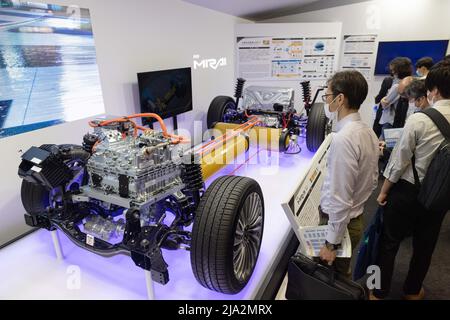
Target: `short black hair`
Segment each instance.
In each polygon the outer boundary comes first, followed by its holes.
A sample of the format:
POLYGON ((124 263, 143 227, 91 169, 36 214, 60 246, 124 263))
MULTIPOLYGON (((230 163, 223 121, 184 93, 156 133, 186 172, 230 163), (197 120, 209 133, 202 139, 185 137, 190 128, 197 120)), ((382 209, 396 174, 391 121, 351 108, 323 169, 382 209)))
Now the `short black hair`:
POLYGON ((450 99, 450 60, 443 60, 432 67, 426 79, 426 86, 429 91, 433 91, 436 87, 441 96, 445 99, 450 99))
POLYGON ((352 70, 350 71, 345 71, 337 72, 332 78, 328 80, 328 84, 334 96, 337 96, 342 93, 348 100, 349 108, 359 110, 360 107, 365 100, 367 96, 368 92, 368 85, 366 80, 362 74, 357 71, 352 70))
POLYGON ((392 70, 394 74, 397 74, 399 79, 403 79, 407 77, 412 75, 413 70, 412 66, 412 62, 409 58, 405 57, 397 57, 392 60, 389 64, 389 65, 392 70))
POLYGON ((406 87, 405 92, 406 96, 410 99, 417 99, 423 97, 427 97, 427 89, 425 84, 425 80, 414 79, 412 83, 406 87))
POLYGON ((416 62, 415 68, 418 69, 422 67, 424 67, 428 69, 428 70, 432 68, 434 64, 434 62, 433 58, 429 57, 424 57, 420 59, 416 62))

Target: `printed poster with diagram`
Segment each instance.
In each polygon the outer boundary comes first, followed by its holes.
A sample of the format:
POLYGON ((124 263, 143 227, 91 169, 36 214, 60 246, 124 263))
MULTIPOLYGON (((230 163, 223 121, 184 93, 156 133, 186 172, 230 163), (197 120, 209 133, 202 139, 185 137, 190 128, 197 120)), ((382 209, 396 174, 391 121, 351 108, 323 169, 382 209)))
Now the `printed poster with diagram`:
POLYGON ((373 68, 376 51, 377 35, 372 34, 368 35, 344 35, 344 49, 342 65, 342 70, 356 70, 363 74, 367 81, 371 80, 373 73, 373 68))
MULTIPOLYGON (((321 190, 324 180, 326 172, 327 155, 334 134, 329 134, 313 158, 311 165, 304 178, 299 184, 296 190, 282 205, 288 219, 300 243, 300 249, 303 254, 312 257, 317 257, 326 239, 328 226, 319 226, 319 210, 321 194, 321 190)), ((349 234, 347 230, 340 248, 337 253, 337 257, 351 257, 352 249, 349 234)))
POLYGON ((329 79, 333 75, 336 56, 337 40, 334 36, 329 38, 305 38, 305 46, 303 66, 303 78, 308 80, 325 79, 329 79))
POLYGON ((315 79, 327 79, 333 74, 334 68, 337 44, 337 38, 312 38, 300 37, 296 38, 264 37, 243 37, 237 39, 238 76, 250 80, 292 80, 315 79))

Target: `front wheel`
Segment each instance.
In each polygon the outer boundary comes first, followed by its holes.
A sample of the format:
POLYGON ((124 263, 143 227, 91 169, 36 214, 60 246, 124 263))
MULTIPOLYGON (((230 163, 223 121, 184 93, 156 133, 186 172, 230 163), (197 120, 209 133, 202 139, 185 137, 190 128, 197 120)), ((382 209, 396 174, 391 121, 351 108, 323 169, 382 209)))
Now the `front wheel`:
POLYGON ((197 209, 192 232, 191 255, 191 262, 193 273, 201 285, 209 289, 226 294, 237 294, 247 285, 253 273, 259 254, 262 240, 264 223, 264 204, 262 192, 258 183, 254 180, 246 177, 224 176, 214 181, 204 194, 197 209))
POLYGON ((69 181, 67 185, 62 185, 50 190, 43 185, 31 182, 24 179, 22 180, 21 191, 21 200, 26 212, 31 215, 37 215, 45 213, 48 207, 55 207, 63 203, 63 196, 66 188, 77 188, 85 183, 84 178, 84 166, 87 161, 89 154, 83 150, 82 146, 74 145, 44 145, 39 148, 50 152, 54 148, 58 148, 61 153, 64 160, 64 164, 72 171, 73 177, 72 181, 69 181))
POLYGON ((307 126, 306 131, 306 142, 308 150, 312 152, 316 152, 319 148, 325 139, 325 138, 329 132, 328 123, 328 119, 325 114, 324 107, 324 103, 317 103, 312 106, 309 114, 307 126))

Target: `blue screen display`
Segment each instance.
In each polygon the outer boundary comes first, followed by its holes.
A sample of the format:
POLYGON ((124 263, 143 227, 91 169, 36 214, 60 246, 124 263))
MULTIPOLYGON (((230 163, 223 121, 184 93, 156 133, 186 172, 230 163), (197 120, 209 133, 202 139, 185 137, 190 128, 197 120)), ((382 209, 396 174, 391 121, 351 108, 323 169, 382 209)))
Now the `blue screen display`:
POLYGON ((407 57, 412 60, 413 66, 421 57, 432 57, 435 62, 442 60, 446 54, 449 41, 447 40, 439 40, 435 41, 410 41, 388 42, 379 42, 375 71, 375 75, 382 75, 389 74, 389 69, 388 65, 391 60, 397 57, 407 57))

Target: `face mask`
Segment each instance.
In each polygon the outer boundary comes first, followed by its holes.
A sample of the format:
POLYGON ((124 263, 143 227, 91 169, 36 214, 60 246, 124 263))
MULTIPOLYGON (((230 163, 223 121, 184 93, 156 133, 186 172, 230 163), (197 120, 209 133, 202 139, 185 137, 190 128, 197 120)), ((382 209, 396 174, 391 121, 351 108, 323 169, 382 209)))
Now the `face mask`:
POLYGON ((421 72, 418 70, 417 69, 416 73, 418 77, 422 77, 423 76, 421 72))
POLYGON ((333 112, 331 112, 329 108, 331 104, 335 102, 337 98, 337 97, 329 104, 324 104, 324 110, 326 117, 332 121, 337 121, 338 119, 338 114, 340 107, 335 111, 333 112))

